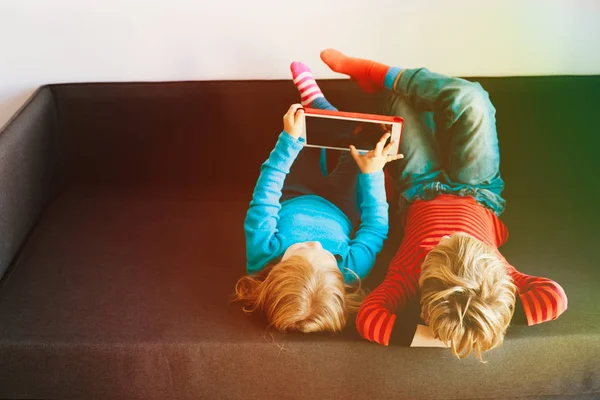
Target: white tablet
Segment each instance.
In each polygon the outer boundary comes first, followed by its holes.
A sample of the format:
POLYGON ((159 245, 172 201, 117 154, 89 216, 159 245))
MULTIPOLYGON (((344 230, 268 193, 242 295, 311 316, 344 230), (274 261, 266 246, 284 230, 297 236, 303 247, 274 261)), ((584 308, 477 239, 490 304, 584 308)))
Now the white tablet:
POLYGON ((388 142, 396 141, 389 154, 394 155, 398 154, 403 126, 403 121, 402 117, 323 110, 318 109, 304 108, 305 120, 303 137, 306 142, 305 146, 349 151, 349 146, 354 145, 360 153, 372 150, 385 132, 390 132, 391 136, 388 142))

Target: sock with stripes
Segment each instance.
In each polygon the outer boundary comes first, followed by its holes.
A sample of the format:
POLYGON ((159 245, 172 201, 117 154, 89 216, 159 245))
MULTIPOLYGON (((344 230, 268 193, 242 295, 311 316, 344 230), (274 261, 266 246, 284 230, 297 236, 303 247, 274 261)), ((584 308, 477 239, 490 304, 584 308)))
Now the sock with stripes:
POLYGON ((293 62, 290 67, 292 73, 293 81, 299 92, 301 99, 301 104, 306 107, 310 107, 322 109, 329 109, 336 110, 325 98, 314 78, 310 69, 304 64, 300 62, 293 62), (318 107, 314 107, 315 103, 318 103, 318 107))
POLYGON ((397 67, 390 67, 384 64, 369 60, 349 57, 334 49, 326 49, 320 53, 321 58, 333 71, 344 74, 349 75, 352 80, 356 81, 363 90, 368 93, 372 93, 384 88, 393 90, 396 79, 402 69, 397 67))

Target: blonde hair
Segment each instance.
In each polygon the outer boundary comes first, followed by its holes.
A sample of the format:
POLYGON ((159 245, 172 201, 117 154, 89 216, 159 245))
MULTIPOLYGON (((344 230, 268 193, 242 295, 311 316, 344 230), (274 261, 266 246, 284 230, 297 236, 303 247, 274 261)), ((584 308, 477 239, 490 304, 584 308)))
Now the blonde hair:
POLYGON ((501 345, 514 311, 516 287, 506 272, 506 266, 490 246, 466 234, 458 233, 443 241, 430 251, 423 262, 419 282, 421 293, 422 318, 429 326, 435 337, 450 345, 453 354, 460 359, 466 357, 474 350, 476 358, 482 361, 482 353, 501 345))
POLYGON ((248 314, 258 311, 266 317, 271 327, 281 331, 299 331, 304 333, 321 331, 338 332, 342 331, 350 314, 356 312, 364 296, 359 280, 357 285, 352 286, 344 284, 343 276, 338 268, 316 268, 304 258, 299 256, 292 256, 286 260, 267 267, 259 274, 242 277, 235 286, 234 301, 244 302, 243 309, 248 314))

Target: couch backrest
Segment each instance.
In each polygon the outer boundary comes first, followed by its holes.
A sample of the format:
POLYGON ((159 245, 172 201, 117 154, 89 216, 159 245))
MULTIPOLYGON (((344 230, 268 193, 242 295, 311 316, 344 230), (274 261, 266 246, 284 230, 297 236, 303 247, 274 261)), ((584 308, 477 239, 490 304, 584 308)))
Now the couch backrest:
MULTIPOLYGON (((61 175, 66 184, 79 182, 132 185, 172 185, 193 188, 204 188, 209 185, 253 185, 259 166, 268 155, 282 126, 281 117, 291 103, 298 101, 298 95, 291 81, 233 81, 225 82, 128 83, 72 84, 53 86, 59 116, 61 175)), ((580 142, 599 129, 595 119, 600 100, 600 76, 577 77, 485 78, 477 79, 489 93, 496 107, 502 157, 502 172, 518 180, 529 167, 527 154, 536 151, 536 143, 544 142, 544 154, 537 154, 535 160, 554 172, 564 171, 569 166, 564 157, 565 151, 589 169, 597 165, 595 152, 588 146, 580 150, 580 142), (565 167, 555 168, 565 163, 565 167)), ((379 112, 388 94, 366 95, 350 80, 326 80, 320 82, 323 91, 334 105, 343 111, 379 112)))
MULTIPOLYGON (((291 81, 235 81, 230 82, 115 83, 63 84, 43 88, 0 133, 0 275, 4 272, 46 201, 53 181, 58 188, 79 184, 91 185, 156 186, 181 188, 213 196, 242 196, 249 200, 261 163, 265 160, 282 128, 282 116, 291 103, 298 102, 298 95, 291 81)), ((600 130, 597 119, 600 102, 600 76, 576 77, 476 78, 489 93, 497 111, 497 121, 502 158, 501 169, 507 185, 505 196, 510 201, 525 193, 549 209, 566 207, 553 199, 554 190, 570 191, 575 196, 599 196, 598 175, 600 168, 600 130)), ((327 80, 319 82, 328 99, 341 110, 378 113, 389 93, 366 95, 352 82, 347 80, 327 80)), ((577 209, 576 199, 570 208, 577 209)))
MULTIPOLYGON (((90 182, 129 185, 172 185, 197 188, 221 182, 233 184, 252 184, 260 164, 266 158, 282 128, 282 117, 291 103, 298 102, 297 93, 291 81, 251 81, 247 82, 192 82, 61 85, 54 88, 60 117, 61 147, 61 171, 67 182, 90 182)), ((373 105, 382 100, 381 94, 374 103, 349 81, 334 81, 324 83, 326 92, 334 99, 339 108, 365 111, 379 109, 373 105)))

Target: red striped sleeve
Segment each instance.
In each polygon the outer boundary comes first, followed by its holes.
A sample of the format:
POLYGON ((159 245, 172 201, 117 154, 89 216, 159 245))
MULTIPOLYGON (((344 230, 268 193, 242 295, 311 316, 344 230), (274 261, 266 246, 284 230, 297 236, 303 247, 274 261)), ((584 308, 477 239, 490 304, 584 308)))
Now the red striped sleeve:
POLYGON ((395 313, 399 307, 403 307, 411 297, 406 288, 417 285, 415 279, 404 274, 395 274, 391 279, 389 273, 385 281, 366 297, 359 310, 356 321, 357 330, 361 336, 370 341, 378 343, 387 346, 388 344, 396 317, 395 313))
POLYGON ((553 320, 559 317, 568 308, 568 300, 564 289, 556 282, 547 278, 533 276, 521 273, 507 263, 507 269, 511 277, 517 286, 520 298, 522 302, 527 320, 529 326, 553 320))

